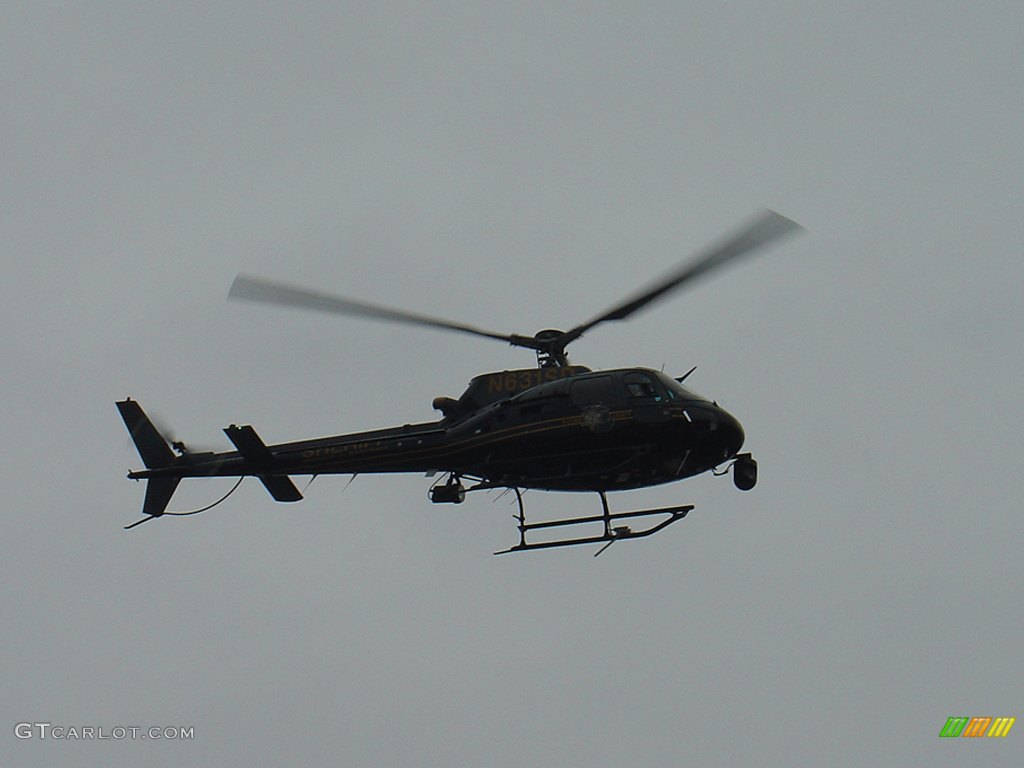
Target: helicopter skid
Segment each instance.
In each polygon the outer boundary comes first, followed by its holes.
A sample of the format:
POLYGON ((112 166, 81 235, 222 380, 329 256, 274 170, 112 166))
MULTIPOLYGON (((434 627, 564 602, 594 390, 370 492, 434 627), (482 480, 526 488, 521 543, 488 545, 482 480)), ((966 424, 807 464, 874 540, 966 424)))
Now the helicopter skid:
POLYGON ((695 505, 681 505, 661 508, 615 513, 610 513, 604 493, 599 493, 603 507, 603 514, 583 517, 528 523, 525 518, 521 495, 515 488, 519 505, 519 514, 514 517, 519 521, 520 543, 510 548, 493 553, 497 555, 540 549, 602 543, 605 545, 594 554, 595 558, 616 541, 646 537, 658 532, 686 516, 695 505), (526 542, 527 532, 543 529, 560 528, 579 525, 592 525, 603 523, 604 529, 603 533, 590 536, 534 542, 526 542), (663 519, 651 526, 640 530, 633 530, 627 526, 614 526, 613 522, 624 519, 656 517, 663 515, 663 519))

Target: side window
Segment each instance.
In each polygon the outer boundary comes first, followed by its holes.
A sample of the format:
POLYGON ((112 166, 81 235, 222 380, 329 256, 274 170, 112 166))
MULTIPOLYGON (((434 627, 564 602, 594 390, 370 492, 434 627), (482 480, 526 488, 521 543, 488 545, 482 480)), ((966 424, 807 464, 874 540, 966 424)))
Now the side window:
POLYGON ((595 404, 610 404, 620 399, 618 395, 614 380, 611 376, 598 376, 572 382, 571 397, 573 404, 579 407, 584 407, 595 404))
POLYGON ((628 396, 632 400, 642 400, 660 402, 664 399, 661 388, 657 384, 651 377, 645 374, 637 373, 628 373, 624 378, 624 383, 628 396))

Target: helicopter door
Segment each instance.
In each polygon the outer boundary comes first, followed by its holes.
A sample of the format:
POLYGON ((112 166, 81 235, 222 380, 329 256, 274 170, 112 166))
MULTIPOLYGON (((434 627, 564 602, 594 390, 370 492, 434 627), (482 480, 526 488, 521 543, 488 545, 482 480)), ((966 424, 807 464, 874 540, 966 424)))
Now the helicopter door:
POLYGON ((571 397, 573 404, 582 409, 594 405, 613 405, 620 401, 621 397, 612 376, 604 375, 593 377, 588 377, 572 383, 571 392, 571 397))
POLYGON ((582 426, 596 433, 604 433, 612 429, 614 422, 611 412, 611 406, 620 403, 622 399, 616 380, 610 374, 580 379, 572 383, 570 394, 573 404, 580 409, 582 420, 582 426))
POLYGON ((669 420, 671 416, 665 405, 667 397, 660 383, 653 377, 645 373, 633 372, 624 375, 623 382, 629 403, 632 408, 633 416, 637 422, 650 423, 669 420))

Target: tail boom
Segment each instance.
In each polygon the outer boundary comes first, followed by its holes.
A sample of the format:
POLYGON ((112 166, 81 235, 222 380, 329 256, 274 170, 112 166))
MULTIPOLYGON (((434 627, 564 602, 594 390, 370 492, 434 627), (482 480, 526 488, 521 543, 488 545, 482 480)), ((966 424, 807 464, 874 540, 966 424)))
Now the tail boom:
POLYGON ((179 482, 185 477, 240 476, 254 475, 261 481, 277 502, 292 502, 302 500, 302 494, 287 475, 276 470, 273 454, 251 426, 237 427, 233 425, 224 431, 238 450, 234 452, 219 454, 210 453, 175 455, 168 441, 158 430, 137 402, 130 399, 115 402, 146 469, 128 472, 129 479, 146 480, 147 484, 142 511, 147 519, 164 515, 179 482))

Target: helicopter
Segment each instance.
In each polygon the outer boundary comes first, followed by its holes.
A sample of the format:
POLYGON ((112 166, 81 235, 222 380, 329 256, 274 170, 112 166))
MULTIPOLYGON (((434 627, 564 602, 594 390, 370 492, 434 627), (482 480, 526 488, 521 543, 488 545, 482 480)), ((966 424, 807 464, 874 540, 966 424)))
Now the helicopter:
POLYGON ((725 474, 731 468, 735 487, 746 492, 757 483, 757 464, 750 453, 740 453, 746 435, 736 417, 684 385, 691 372, 677 378, 647 367, 597 370, 569 363, 566 347, 600 324, 624 319, 700 277, 803 228, 774 211, 766 210, 717 244, 685 262, 658 281, 597 316, 567 331, 546 329, 531 336, 501 333, 426 315, 348 299, 256 277, 237 275, 229 291, 228 298, 446 330, 500 341, 536 352, 536 367, 477 374, 460 397, 436 397, 431 404, 441 417, 432 421, 267 446, 251 425, 230 425, 223 431, 236 450, 221 452, 193 452, 181 442, 166 439, 136 401, 129 398, 115 403, 146 469, 128 472, 129 479, 147 481, 141 519, 125 529, 165 515, 195 514, 216 505, 185 513, 166 510, 182 478, 226 477, 257 477, 276 502, 296 502, 304 498, 291 477, 333 474, 421 473, 437 478, 427 493, 431 503, 461 504, 472 491, 498 490, 516 495, 518 542, 497 554, 600 543, 599 555, 614 542, 650 536, 685 517, 693 504, 612 513, 606 494, 673 482, 705 473, 725 474), (522 492, 531 490, 597 493, 602 505, 599 514, 553 520, 527 520, 522 492), (638 531, 621 522, 642 522, 638 531))

